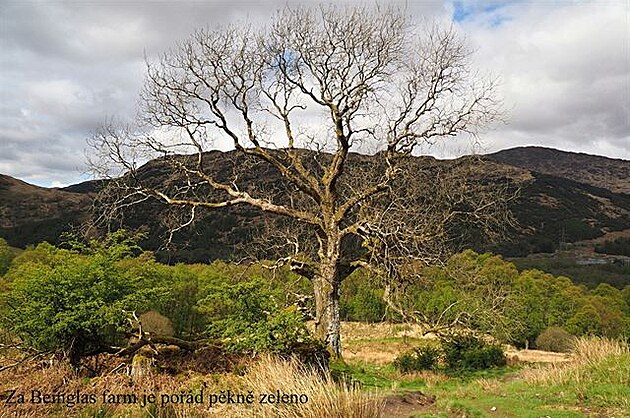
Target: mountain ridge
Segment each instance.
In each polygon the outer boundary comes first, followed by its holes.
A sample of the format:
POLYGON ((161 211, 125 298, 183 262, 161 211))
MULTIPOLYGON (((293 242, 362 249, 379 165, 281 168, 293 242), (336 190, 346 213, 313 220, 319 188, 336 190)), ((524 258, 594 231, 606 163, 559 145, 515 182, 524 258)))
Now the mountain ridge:
MULTIPOLYGON (((630 228, 630 187, 626 173, 630 173, 630 161, 619 160, 536 147, 518 147, 481 157, 478 169, 509 180, 521 187, 521 197, 512 209, 521 226, 513 241, 485 248, 510 256, 521 255, 537 252, 552 252, 563 240, 574 241, 594 238, 606 232, 630 228), (584 166, 570 172, 577 159, 584 166), (595 167, 594 175, 587 170, 595 167), (613 177, 606 181, 605 173, 613 177)), ((93 198, 104 180, 92 180, 61 188, 43 188, 0 174, 0 236, 6 238, 12 246, 21 247, 45 240, 55 243, 61 232, 78 227, 90 219, 93 198)), ((260 218, 261 214, 255 209, 240 207, 232 209, 210 211, 190 230, 178 236, 182 248, 171 260, 193 262, 229 257, 234 240, 249 237, 248 228, 260 218)), ((144 208, 127 220, 126 228, 152 231, 146 243, 147 250, 159 250, 165 227, 158 222, 160 205, 144 208)), ((263 177, 268 184, 281 183, 277 174, 263 167, 250 174, 252 183, 263 177)), ((230 154, 218 151, 210 154, 216 164, 225 168, 230 164, 230 154)), ((454 164, 453 160, 424 159, 417 157, 417 164, 454 164)), ((159 163, 151 161, 143 169, 147 176, 159 174, 159 163)), ((369 159, 369 156, 356 156, 360 159, 369 159)))
POLYGON ((615 192, 630 194, 630 160, 619 159, 583 153, 578 153, 537 146, 527 146, 510 148, 486 155, 488 157, 503 163, 533 171, 565 178, 590 185, 602 187, 615 192))

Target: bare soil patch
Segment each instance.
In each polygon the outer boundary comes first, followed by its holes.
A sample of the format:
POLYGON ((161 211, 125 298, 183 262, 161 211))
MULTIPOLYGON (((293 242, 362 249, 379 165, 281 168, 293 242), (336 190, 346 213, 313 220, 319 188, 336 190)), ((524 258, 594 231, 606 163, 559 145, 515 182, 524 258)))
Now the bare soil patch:
POLYGON ((405 393, 398 393, 389 395, 385 399, 385 405, 384 416, 390 418, 407 418, 412 414, 422 412, 427 412, 431 410, 436 400, 434 396, 424 394, 420 392, 409 392, 405 393))

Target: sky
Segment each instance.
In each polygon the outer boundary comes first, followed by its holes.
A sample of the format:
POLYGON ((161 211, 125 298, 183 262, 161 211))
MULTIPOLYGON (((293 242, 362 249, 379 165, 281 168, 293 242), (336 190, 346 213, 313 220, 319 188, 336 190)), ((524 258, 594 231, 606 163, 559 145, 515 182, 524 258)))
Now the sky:
MULTIPOLYGON (((244 20, 264 22, 286 4, 314 4, 305 0, 264 1, 216 0, 201 1, 89 0, 60 1, 0 0, 0 172, 44 187, 61 187, 91 178, 85 167, 88 137, 109 118, 129 119, 135 115, 146 70, 146 61, 173 47, 197 28, 244 20)), ((475 66, 501 79, 498 92, 504 103, 505 121, 483 132, 480 137, 482 154, 519 146, 536 145, 630 160, 630 1, 471 1, 401 1, 400 3, 417 22, 434 21, 454 26, 475 50, 475 66)), ((465 144, 454 142, 432 148, 428 152, 440 158, 453 158, 468 150, 465 144)))

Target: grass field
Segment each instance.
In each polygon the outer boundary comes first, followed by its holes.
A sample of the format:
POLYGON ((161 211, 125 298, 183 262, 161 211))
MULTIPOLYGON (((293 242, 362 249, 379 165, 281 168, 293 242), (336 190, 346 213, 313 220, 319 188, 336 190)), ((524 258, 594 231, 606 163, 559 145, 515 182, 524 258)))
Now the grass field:
MULTIPOLYGON (((359 418, 382 417, 388 418, 433 417, 616 417, 630 417, 630 352, 626 344, 595 338, 579 340, 571 356, 536 351, 511 353, 509 366, 482 371, 453 374, 442 371, 402 374, 393 367, 392 360, 400 353, 418 345, 437 345, 436 339, 422 338, 416 327, 384 324, 371 325, 346 323, 343 328, 346 360, 331 364, 330 373, 323 373, 265 356, 248 361, 231 373, 204 374, 189 372, 174 375, 156 371, 140 378, 131 377, 121 369, 94 377, 77 374, 62 363, 42 358, 0 372, 0 393, 4 397, 0 409, 0 417, 163 417, 248 417, 359 418), (45 393, 92 393, 100 396, 105 390, 121 394, 158 394, 158 404, 141 406, 137 404, 104 405, 99 399, 96 405, 32 404, 7 404, 7 398, 12 391, 29 395, 34 388, 45 393), (256 403, 235 405, 181 404, 159 405, 159 394, 220 394, 227 392, 256 395, 256 403), (257 400, 260 394, 278 391, 308 395, 308 402, 294 405, 262 404, 257 400)), ((6 352, 0 366, 10 363, 10 353, 6 352)), ((105 367, 114 371, 118 360, 105 367)))
POLYGON ((376 357, 366 347, 378 350, 386 343, 389 354, 396 349, 434 343, 430 341, 408 340, 391 335, 386 337, 357 337, 346 342, 349 351, 361 349, 360 353, 366 353, 366 359, 348 356, 345 365, 334 365, 336 369, 367 389, 376 389, 389 394, 384 416, 395 418, 420 417, 560 417, 630 417, 630 352, 627 345, 598 338, 580 339, 571 356, 535 351, 511 352, 512 361, 510 366, 484 371, 453 375, 431 372, 402 375, 386 362, 375 363, 370 360, 376 357))

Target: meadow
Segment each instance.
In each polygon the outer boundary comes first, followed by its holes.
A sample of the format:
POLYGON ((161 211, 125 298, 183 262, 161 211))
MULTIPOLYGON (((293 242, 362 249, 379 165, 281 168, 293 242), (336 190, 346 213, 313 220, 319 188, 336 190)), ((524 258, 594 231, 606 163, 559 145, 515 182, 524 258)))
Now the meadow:
POLYGON ((89 243, 70 242, 58 247, 43 243, 15 254, 2 249, 4 264, 0 281, 0 416, 41 417, 358 417, 630 417, 630 353, 627 342, 630 287, 619 289, 603 284, 591 289, 538 270, 521 270, 498 256, 467 251, 453 256, 446 264, 424 269, 420 280, 395 299, 418 320, 403 318, 385 304, 381 284, 359 269, 342 286, 342 358, 333 359, 325 346, 313 335, 312 306, 309 282, 287 270, 263 263, 247 265, 228 263, 164 265, 137 246, 131 237, 121 234, 89 243))

